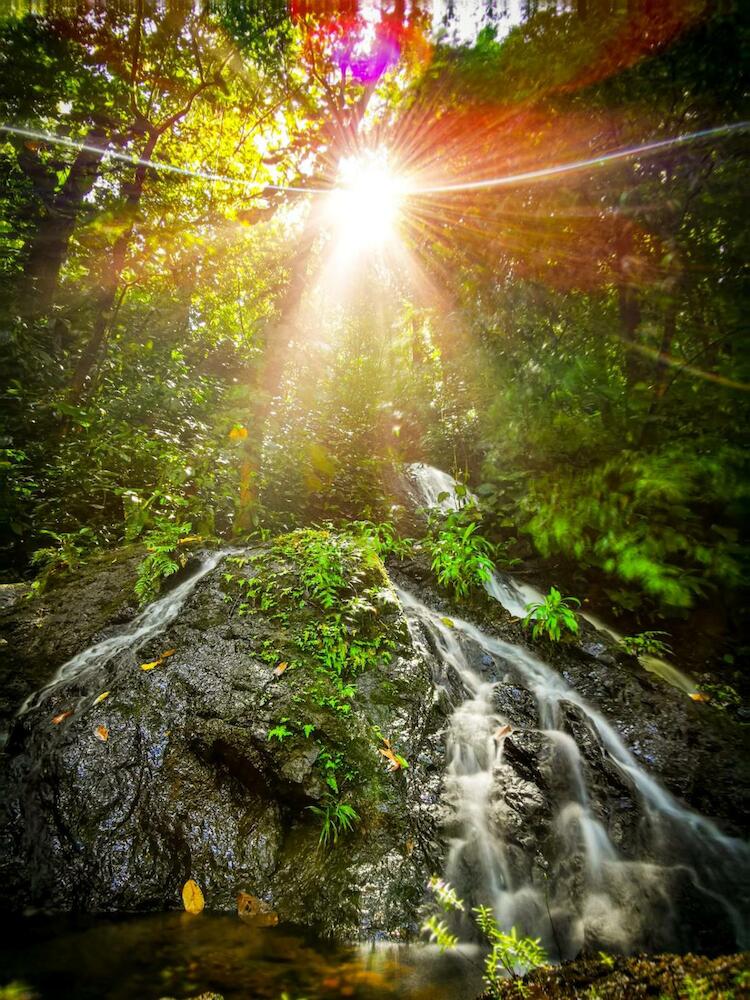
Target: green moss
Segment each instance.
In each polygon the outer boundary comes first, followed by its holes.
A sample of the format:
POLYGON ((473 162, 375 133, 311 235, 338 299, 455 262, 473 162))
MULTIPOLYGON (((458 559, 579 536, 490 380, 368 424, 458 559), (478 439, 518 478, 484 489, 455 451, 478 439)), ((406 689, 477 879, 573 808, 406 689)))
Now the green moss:
MULTIPOLYGON (((351 711, 357 695, 357 677, 387 665, 398 645, 399 633, 391 616, 381 610, 380 593, 391 585, 381 560, 365 538, 324 530, 301 530, 283 536, 248 557, 229 559, 224 583, 238 615, 259 619, 254 655, 277 671, 282 697, 275 700, 279 718, 271 728, 277 733, 283 718, 284 733, 280 753, 312 744, 318 751, 316 763, 325 791, 324 799, 331 807, 353 799, 360 814, 374 813, 374 806, 387 795, 378 749, 379 739, 372 727, 351 711)), ((392 704, 398 699, 393 683, 384 681, 369 698, 375 703, 392 704)))

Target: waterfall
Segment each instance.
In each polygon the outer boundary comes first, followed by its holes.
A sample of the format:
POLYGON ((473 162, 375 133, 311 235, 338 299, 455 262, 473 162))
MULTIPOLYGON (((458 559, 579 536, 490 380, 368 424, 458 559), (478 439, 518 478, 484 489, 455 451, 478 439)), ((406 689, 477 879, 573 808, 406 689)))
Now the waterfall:
MULTIPOLYGON (((420 502, 427 507, 438 507, 445 511, 456 510, 461 504, 455 493, 457 482, 453 477, 441 470, 423 463, 414 463, 406 467, 406 476, 420 502)), ((543 601, 542 593, 530 585, 516 579, 511 575, 496 570, 485 584, 485 590, 513 616, 520 618, 525 616, 527 605, 543 601)), ((650 655, 642 655, 637 658, 644 668, 689 695, 696 692, 697 684, 691 677, 664 659, 650 655)), ((598 630, 606 633, 616 642, 620 642, 623 636, 589 611, 581 610, 580 615, 598 630)), ((466 497, 481 507, 479 500, 475 494, 468 492, 466 497)))
POLYGON ((445 796, 449 811, 449 845, 445 875, 472 904, 492 905, 501 925, 542 939, 549 952, 560 958, 573 957, 585 944, 625 952, 650 946, 673 947, 686 943, 679 898, 688 891, 687 907, 701 900, 733 930, 739 948, 746 946, 749 934, 738 900, 750 874, 750 851, 744 843, 724 835, 711 821, 683 806, 640 766, 612 725, 553 669, 524 649, 487 634, 465 620, 443 618, 405 590, 398 590, 415 645, 439 661, 438 682, 457 678, 465 695, 455 703, 448 727, 445 796), (517 791, 505 762, 508 742, 520 736, 539 739, 538 765, 554 779, 536 803, 530 795, 529 821, 546 810, 550 813, 547 838, 508 836, 502 804, 517 791), (639 809, 637 847, 614 844, 601 818, 611 819, 598 803, 579 739, 569 731, 568 710, 577 711, 599 759, 615 768, 639 809), (496 692, 506 683, 519 683, 534 696, 538 725, 520 724, 496 710, 496 692), (471 663, 488 658, 504 680, 488 682, 471 663))
POLYGON ((200 581, 218 565, 230 550, 221 550, 201 555, 198 568, 181 583, 147 606, 130 622, 114 635, 91 645, 63 664, 48 683, 25 700, 18 714, 22 715, 39 706, 49 693, 63 683, 74 679, 83 680, 91 670, 107 664, 123 651, 136 648, 160 633, 175 619, 187 599, 200 581))

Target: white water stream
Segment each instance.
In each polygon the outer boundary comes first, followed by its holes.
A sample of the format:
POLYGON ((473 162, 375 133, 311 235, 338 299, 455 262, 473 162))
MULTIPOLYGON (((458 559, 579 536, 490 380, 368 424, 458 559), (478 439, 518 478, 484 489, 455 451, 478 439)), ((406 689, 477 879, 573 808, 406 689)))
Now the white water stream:
MULTIPOLYGON (((711 821, 683 806, 640 765, 610 722, 558 673, 527 650, 487 634, 465 620, 446 620, 404 590, 398 594, 410 623, 413 639, 428 655, 433 649, 444 671, 458 676, 466 698, 454 705, 447 736, 448 761, 445 796, 452 812, 446 878, 475 903, 492 904, 501 925, 540 937, 551 954, 570 958, 586 943, 622 951, 651 946, 656 939, 661 947, 679 945, 682 935, 680 907, 675 901, 687 883, 693 898, 717 907, 733 930, 738 947, 747 947, 748 929, 740 901, 750 870, 750 847, 723 834, 711 821), (504 760, 506 739, 511 738, 513 721, 496 711, 496 688, 507 682, 519 684, 534 696, 539 726, 525 731, 542 739, 542 759, 536 762, 552 781, 537 807, 551 809, 546 843, 506 830, 509 811, 503 804, 524 794, 523 783, 504 760), (589 784, 590 769, 568 719, 571 713, 583 722, 590 751, 592 744, 600 761, 615 768, 638 810, 638 857, 617 847, 604 824, 614 820, 589 784), (490 682, 474 664, 489 661, 503 680, 490 682)), ((412 466, 409 473, 423 501, 430 506, 456 507, 455 483, 447 474, 427 466, 412 466)), ((487 583, 486 591, 514 615, 524 615, 526 603, 540 598, 539 593, 499 572, 487 583)), ((525 809, 534 820, 533 786, 525 809)))
MULTIPOLYGON (((413 463, 407 467, 407 475, 424 505, 428 507, 439 507, 444 510, 457 510, 466 500, 457 497, 455 491, 458 484, 452 476, 437 468, 421 463, 413 463)), ((485 585, 485 590, 511 614, 519 618, 525 617, 528 605, 543 601, 543 596, 539 590, 507 573, 495 571, 485 585)), ((697 684, 691 677, 664 659, 649 655, 637 657, 642 666, 668 683, 690 695, 696 692, 697 684)), ((581 610, 580 615, 598 630, 606 633, 618 644, 624 636, 587 610, 581 610)), ((469 492, 466 497, 481 507, 481 503, 474 493, 469 492)))
POLYGON ((30 695, 23 704, 18 714, 23 715, 40 704, 50 692, 63 683, 75 679, 83 679, 92 669, 100 667, 125 650, 138 647, 161 632, 177 617, 180 610, 201 579, 214 569, 230 550, 222 550, 201 555, 198 569, 176 587, 148 605, 119 632, 109 638, 93 644, 63 664, 49 682, 42 688, 30 695))
POLYGON ((626 950, 647 944, 650 922, 656 917, 667 940, 680 940, 679 915, 670 902, 676 881, 686 877, 699 894, 718 903, 732 926, 739 948, 748 942, 747 926, 732 896, 750 869, 750 849, 741 841, 725 836, 711 821, 683 806, 640 766, 613 726, 554 670, 526 650, 485 633, 469 622, 454 618, 449 622, 404 590, 397 591, 410 623, 413 639, 428 655, 432 647, 445 669, 455 671, 466 695, 453 709, 447 739, 446 798, 454 814, 450 825, 460 831, 451 839, 445 877, 476 902, 492 905, 502 926, 541 937, 552 954, 573 955, 591 938, 601 947, 626 950), (549 803, 556 845, 550 845, 546 882, 540 875, 537 842, 522 859, 517 841, 510 847, 502 829, 503 797, 519 789, 503 785, 509 773, 503 764, 505 741, 512 736, 512 721, 495 710, 495 687, 514 679, 535 696, 539 725, 524 732, 541 735, 548 751, 539 766, 550 769, 554 778, 566 777, 557 800, 549 803), (586 763, 576 740, 567 729, 567 708, 577 709, 600 753, 616 767, 642 809, 642 857, 626 857, 616 848, 597 812, 588 784, 586 763), (507 673, 503 681, 490 683, 472 666, 468 653, 472 646, 507 673), (579 863, 580 872, 568 882, 563 870, 579 863))

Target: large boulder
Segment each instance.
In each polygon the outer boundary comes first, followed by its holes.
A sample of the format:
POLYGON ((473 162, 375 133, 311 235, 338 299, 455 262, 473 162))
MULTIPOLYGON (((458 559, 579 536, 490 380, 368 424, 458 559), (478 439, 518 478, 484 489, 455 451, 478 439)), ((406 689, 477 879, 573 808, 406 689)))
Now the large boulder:
MULTIPOLYGON (((235 551, 191 587, 174 580, 186 593, 172 621, 114 653, 64 673, 16 720, 8 746, 2 834, 2 878, 14 907, 100 911, 164 909, 180 905, 180 890, 189 877, 198 882, 211 909, 233 909, 240 891, 258 897, 282 919, 315 924, 321 931, 342 935, 413 932, 426 880, 442 864, 435 823, 440 774, 442 716, 433 703, 430 668, 413 650, 404 618, 377 557, 347 542, 335 606, 315 591, 292 547, 235 551), (323 663, 317 637, 330 626, 334 638, 345 637, 358 661, 356 671, 344 668, 341 687, 323 663), (332 811, 340 802, 351 806, 358 816, 347 833, 332 811), (410 765, 390 770, 383 737, 410 765), (332 821, 330 843, 319 842, 326 816, 332 821), (336 614, 345 605, 351 617, 336 632, 336 614)), ((104 615, 87 580, 81 593, 97 623, 104 615)), ((71 602, 70 616, 79 615, 77 596, 67 591, 57 601, 71 602)), ((59 604, 51 625, 56 628, 65 608, 59 604)), ((102 586, 101 598, 109 608, 112 595, 102 586)))

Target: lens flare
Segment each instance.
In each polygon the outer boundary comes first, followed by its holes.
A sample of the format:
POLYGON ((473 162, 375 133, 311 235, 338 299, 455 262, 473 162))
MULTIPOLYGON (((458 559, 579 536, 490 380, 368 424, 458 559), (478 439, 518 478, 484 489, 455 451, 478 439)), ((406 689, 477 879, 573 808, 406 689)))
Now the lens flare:
POLYGON ((345 158, 340 161, 337 187, 329 194, 328 220, 335 233, 338 244, 353 252, 380 247, 394 239, 402 200, 406 192, 404 184, 389 166, 387 154, 383 151, 369 153, 345 158))

